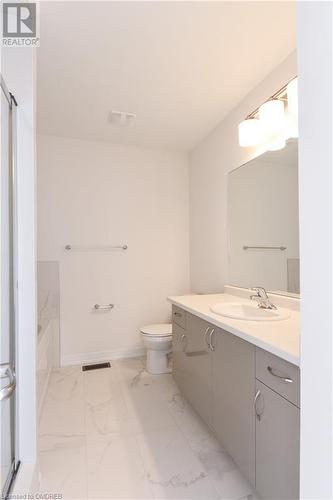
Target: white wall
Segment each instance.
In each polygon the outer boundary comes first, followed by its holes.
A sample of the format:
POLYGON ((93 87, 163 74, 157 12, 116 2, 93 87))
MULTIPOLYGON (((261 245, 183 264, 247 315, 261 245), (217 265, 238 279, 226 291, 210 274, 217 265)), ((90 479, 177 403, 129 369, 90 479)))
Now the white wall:
POLYGON ((60 261, 61 354, 65 364, 87 360, 99 359, 139 353, 142 345, 138 332, 139 327, 148 323, 170 320, 170 308, 165 299, 169 295, 189 292, 188 158, 185 153, 169 152, 114 145, 107 143, 72 140, 40 135, 38 142, 38 259, 60 261), (89 245, 128 244, 128 250, 111 252, 65 252, 65 244, 89 245), (115 303, 114 309, 106 313, 91 312, 95 303, 115 303))
POLYGON ((301 372, 302 376, 301 393, 301 498, 324 499, 333 498, 333 353, 332 318, 333 292, 332 261, 333 257, 332 232, 333 219, 332 206, 332 175, 333 159, 332 154, 333 116, 332 101, 333 83, 332 72, 333 68, 332 55, 333 10, 332 2, 298 2, 298 44, 300 119, 299 158, 300 201, 300 244, 301 266, 301 372))
POLYGON ((250 148, 240 148, 238 144, 238 124, 253 110, 297 74, 296 61, 296 53, 292 53, 286 60, 259 85, 239 104, 204 141, 193 150, 190 156, 190 259, 191 287, 193 292, 219 292, 228 281, 227 236, 226 216, 227 210, 227 176, 229 172, 245 163, 261 153, 260 149, 250 148))
POLYGON ((35 73, 35 55, 32 48, 1 48, 1 72, 9 89, 15 96, 18 102, 17 113, 17 161, 16 165, 17 181, 17 277, 18 286, 16 366, 17 374, 17 407, 18 413, 17 432, 18 458, 24 465, 34 463, 36 458, 36 363, 35 359, 36 349, 36 293, 35 238, 35 111, 34 107, 35 99, 34 91, 35 73))

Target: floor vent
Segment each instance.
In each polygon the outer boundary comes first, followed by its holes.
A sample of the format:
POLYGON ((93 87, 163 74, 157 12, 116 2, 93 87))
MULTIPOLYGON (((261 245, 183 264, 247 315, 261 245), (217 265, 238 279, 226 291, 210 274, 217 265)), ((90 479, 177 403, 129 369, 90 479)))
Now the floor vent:
POLYGON ((82 371, 97 370, 97 369, 110 368, 111 366, 110 362, 103 362, 105 363, 100 363, 87 365, 83 365, 82 367, 82 371))

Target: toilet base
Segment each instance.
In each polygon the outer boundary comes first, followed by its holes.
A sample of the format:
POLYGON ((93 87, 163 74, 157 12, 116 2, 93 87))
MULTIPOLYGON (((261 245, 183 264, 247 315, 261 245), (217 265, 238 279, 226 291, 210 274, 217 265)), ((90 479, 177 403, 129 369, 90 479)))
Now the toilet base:
POLYGON ((155 350, 147 349, 147 353, 146 366, 147 371, 152 374, 162 374, 171 373, 172 370, 169 368, 168 351, 155 350))

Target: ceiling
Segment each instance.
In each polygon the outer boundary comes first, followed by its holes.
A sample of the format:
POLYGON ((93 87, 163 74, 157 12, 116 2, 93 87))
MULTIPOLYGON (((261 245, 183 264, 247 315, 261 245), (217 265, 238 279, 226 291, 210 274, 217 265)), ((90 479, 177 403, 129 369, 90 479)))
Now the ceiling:
POLYGON ((41 6, 41 42, 37 57, 37 125, 39 133, 89 140, 100 140, 124 144, 180 150, 190 150, 203 139, 246 94, 295 49, 295 6, 293 2, 250 1, 206 2, 120 2, 75 1, 57 2, 42 1, 41 6), (125 127, 112 125, 107 117, 112 109, 136 113, 137 118, 131 126, 125 127))

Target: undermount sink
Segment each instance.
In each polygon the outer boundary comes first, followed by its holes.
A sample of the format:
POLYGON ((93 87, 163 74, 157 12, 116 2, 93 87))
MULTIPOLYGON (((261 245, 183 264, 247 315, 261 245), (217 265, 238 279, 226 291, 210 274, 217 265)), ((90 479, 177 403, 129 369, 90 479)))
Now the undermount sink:
POLYGON ((216 314, 234 319, 244 320, 251 321, 278 321, 288 319, 290 315, 289 311, 285 309, 265 309, 259 308, 257 304, 231 303, 217 303, 210 307, 211 311, 216 314))

